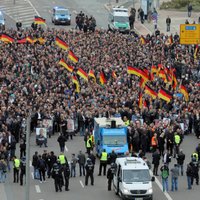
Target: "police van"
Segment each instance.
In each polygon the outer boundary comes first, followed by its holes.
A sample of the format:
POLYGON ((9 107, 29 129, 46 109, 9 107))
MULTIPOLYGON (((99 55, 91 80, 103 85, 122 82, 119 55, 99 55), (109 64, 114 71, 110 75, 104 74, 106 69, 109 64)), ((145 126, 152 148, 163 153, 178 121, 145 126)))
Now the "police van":
POLYGON ((5 29, 5 19, 3 14, 1 10, 0 13, 0 27, 1 29, 5 29))
POLYGON ((148 167, 146 163, 142 158, 128 157, 123 157, 121 158, 117 158, 116 161, 116 173, 114 174, 113 183, 115 193, 120 196, 123 200, 125 199, 144 200, 152 200, 153 198, 153 194, 152 183, 155 179, 155 177, 151 177, 149 168, 148 167))
POLYGON ((71 23, 71 14, 70 14, 68 9, 63 7, 57 6, 53 8, 52 24, 53 23, 55 24, 53 25, 63 24, 70 25, 71 23))
POLYGON ((114 9, 113 7, 109 13, 108 25, 108 29, 111 31, 117 31, 125 33, 129 33, 130 30, 129 17, 128 9, 120 7, 114 7, 114 9))

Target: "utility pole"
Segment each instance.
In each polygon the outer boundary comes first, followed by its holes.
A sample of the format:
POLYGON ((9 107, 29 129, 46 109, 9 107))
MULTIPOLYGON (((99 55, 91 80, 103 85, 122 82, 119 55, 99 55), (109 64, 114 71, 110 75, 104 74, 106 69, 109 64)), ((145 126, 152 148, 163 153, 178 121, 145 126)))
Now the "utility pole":
POLYGON ((29 197, 30 189, 30 168, 29 164, 30 156, 30 122, 31 117, 30 114, 27 118, 26 127, 26 176, 25 174, 26 179, 25 192, 25 200, 29 200, 30 196, 29 197))

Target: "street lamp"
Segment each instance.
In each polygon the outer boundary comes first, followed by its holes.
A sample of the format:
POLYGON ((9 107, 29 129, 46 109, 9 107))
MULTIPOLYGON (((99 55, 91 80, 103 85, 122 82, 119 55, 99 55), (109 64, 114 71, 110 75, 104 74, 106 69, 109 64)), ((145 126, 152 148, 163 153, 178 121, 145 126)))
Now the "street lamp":
POLYGON ((31 115, 29 115, 27 119, 26 126, 27 126, 26 129, 26 177, 25 175, 26 179, 25 192, 25 200, 29 200, 30 196, 29 193, 30 195, 30 167, 29 163, 30 157, 30 129, 31 115))

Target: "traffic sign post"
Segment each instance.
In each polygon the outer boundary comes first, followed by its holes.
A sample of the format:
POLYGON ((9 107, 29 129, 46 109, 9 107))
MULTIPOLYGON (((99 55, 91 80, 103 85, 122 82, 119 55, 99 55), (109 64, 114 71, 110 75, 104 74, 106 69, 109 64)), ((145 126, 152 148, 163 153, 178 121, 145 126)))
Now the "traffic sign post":
POLYGON ((200 24, 181 24, 180 27, 180 44, 192 45, 193 44, 200 44, 200 24))

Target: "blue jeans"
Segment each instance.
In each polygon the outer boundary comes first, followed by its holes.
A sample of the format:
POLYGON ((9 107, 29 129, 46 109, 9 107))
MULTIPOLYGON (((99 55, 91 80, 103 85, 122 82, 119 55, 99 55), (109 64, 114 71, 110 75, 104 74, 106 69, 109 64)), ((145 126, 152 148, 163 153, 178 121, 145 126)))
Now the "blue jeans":
POLYGON ((172 180, 171 191, 174 191, 174 188, 176 192, 178 189, 178 178, 174 177, 172 177, 172 180))
POLYGON ((188 189, 192 189, 191 180, 191 176, 187 176, 187 179, 188 189))
POLYGON ((85 125, 81 126, 79 132, 80 130, 80 136, 84 136, 85 130, 85 125))
POLYGON ((0 170, 0 183, 5 183, 6 175, 5 171, 4 173, 3 170, 0 170))
MULTIPOLYGON (((183 165, 177 165, 179 166, 179 170, 181 170, 181 174, 183 177, 183 165)), ((179 173, 180 175, 180 172, 179 173)))
POLYGON ((76 177, 76 166, 72 166, 71 164, 71 177, 74 176, 72 177, 76 177))
POLYGON ((40 179, 39 172, 39 171, 35 166, 34 168, 34 179, 40 179))
POLYGON ((168 193, 168 178, 164 178, 166 179, 162 178, 162 180, 163 192, 167 191, 168 193))

